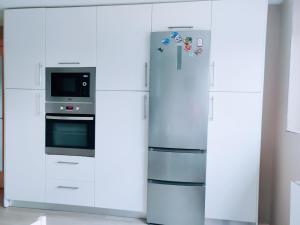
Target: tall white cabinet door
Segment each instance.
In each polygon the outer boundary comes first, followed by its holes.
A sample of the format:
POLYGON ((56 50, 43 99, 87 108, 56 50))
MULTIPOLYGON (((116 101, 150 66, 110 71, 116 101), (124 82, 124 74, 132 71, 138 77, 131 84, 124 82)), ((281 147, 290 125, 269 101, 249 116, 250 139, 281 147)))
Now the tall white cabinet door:
POLYGON ((222 220, 250 222, 257 223, 258 207, 259 167, 260 163, 261 128, 262 114, 262 94, 250 93, 214 93, 210 95, 210 117, 208 131, 207 165, 206 198, 206 218, 222 220))
POLYGON ((108 6, 98 7, 98 41, 97 86, 97 90, 148 90, 150 44, 151 22, 151 5, 125 5, 121 6, 108 6))
POLYGON ((95 180, 95 206, 102 208, 132 211, 146 213, 146 195, 147 173, 147 121, 148 115, 147 108, 148 94, 140 92, 97 92, 96 127, 96 153, 95 157, 96 161, 95 180))
POLYGON ((96 67, 96 42, 97 28, 96 24, 97 20, 96 11, 96 7, 72 7, 70 8, 52 8, 46 9, 46 64, 50 67, 96 67))
POLYGON ((152 29, 155 33, 157 31, 178 30, 185 29, 210 30, 211 28, 211 1, 199 1, 197 2, 170 3, 154 4, 153 6, 152 29))
POLYGON ((5 92, 5 116, 6 114, 5 123, 5 199, 38 202, 43 202, 45 199, 45 117, 45 112, 44 108, 45 102, 45 96, 44 91, 32 90, 25 90, 7 89, 5 92))
POLYGON ((268 0, 223 0, 221 1, 212 1, 212 47, 211 51, 212 69, 210 84, 211 86, 211 91, 231 91, 254 92, 260 92, 263 90, 264 72, 267 17, 268 0))
POLYGON ((4 37, 5 41, 5 87, 8 88, 41 89, 45 88, 44 70, 45 62, 45 9, 16 9, 5 11, 4 37))

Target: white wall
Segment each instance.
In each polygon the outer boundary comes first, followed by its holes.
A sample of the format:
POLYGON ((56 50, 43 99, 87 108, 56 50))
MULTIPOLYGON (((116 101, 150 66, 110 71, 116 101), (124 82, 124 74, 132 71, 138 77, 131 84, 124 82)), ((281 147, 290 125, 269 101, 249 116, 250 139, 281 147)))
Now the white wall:
POLYGON ((273 159, 275 144, 275 139, 277 126, 276 121, 277 116, 276 112, 277 104, 277 100, 276 95, 278 87, 279 67, 279 59, 280 33, 281 6, 269 6, 268 19, 267 41, 266 52, 266 63, 265 74, 264 95, 263 116, 262 135, 261 165, 260 180, 260 193, 259 216, 259 220, 261 224, 269 224, 271 217, 272 180, 273 172, 273 159))
MULTIPOLYGON (((278 115, 277 119, 278 123, 278 131, 276 135, 275 157, 274 164, 275 171, 274 172, 274 179, 273 184, 274 188, 272 210, 272 225, 289 225, 290 201, 290 184, 291 180, 300 180, 300 135, 292 133, 286 131, 287 121, 288 86, 290 66, 290 54, 292 22, 292 8, 293 10, 292 0, 286 0, 283 6, 282 12, 281 33, 281 39, 279 52, 281 61, 280 66, 281 66, 279 79, 278 98, 278 115)), ((300 12, 299 8, 298 12, 300 12)))

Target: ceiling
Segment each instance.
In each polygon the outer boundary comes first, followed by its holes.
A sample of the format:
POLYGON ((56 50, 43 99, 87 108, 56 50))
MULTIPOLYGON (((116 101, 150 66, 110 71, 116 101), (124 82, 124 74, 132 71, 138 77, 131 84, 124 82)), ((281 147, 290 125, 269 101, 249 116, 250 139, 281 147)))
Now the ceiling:
MULTIPOLYGON (((117 4, 128 3, 143 3, 164 2, 185 1, 187 0, 0 0, 0 25, 3 24, 3 9, 8 8, 30 7, 37 7, 70 6, 91 5, 117 4)), ((280 4, 285 0, 269 0, 269 4, 280 4)))

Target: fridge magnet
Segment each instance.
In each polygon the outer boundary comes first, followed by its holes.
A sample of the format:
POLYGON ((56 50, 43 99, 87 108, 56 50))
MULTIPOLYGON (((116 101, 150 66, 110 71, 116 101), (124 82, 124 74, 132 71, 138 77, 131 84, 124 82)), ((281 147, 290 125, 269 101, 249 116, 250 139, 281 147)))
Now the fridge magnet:
POLYGON ((158 51, 162 53, 164 52, 164 50, 161 46, 159 49, 158 47, 158 51))
POLYGON ((172 32, 170 36, 171 38, 175 39, 175 37, 176 37, 180 34, 177 32, 172 32))
POLYGON ((181 35, 178 34, 175 38, 175 42, 177 43, 181 43, 183 40, 181 36, 181 35))
POLYGON ((184 51, 189 52, 192 50, 192 46, 189 44, 185 44, 184 47, 184 51))
POLYGON ((203 47, 203 39, 199 38, 197 41, 197 47, 203 47))
POLYGON ((193 52, 189 52, 189 56, 192 57, 196 56, 195 55, 195 53, 193 52))
POLYGON ((192 37, 186 37, 184 40, 184 44, 189 45, 193 44, 192 43, 192 37))
POLYGON ((203 48, 197 48, 194 52, 195 56, 196 54, 197 56, 202 54, 203 50, 203 48))
POLYGON ((169 45, 170 43, 170 39, 168 38, 166 38, 162 40, 161 43, 165 45, 169 45))

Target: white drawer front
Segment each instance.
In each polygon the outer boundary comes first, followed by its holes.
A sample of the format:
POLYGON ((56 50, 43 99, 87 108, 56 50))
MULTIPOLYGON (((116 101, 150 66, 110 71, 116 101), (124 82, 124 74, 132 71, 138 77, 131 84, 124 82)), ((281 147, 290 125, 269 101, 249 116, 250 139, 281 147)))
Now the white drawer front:
POLYGON ((46 163, 47 179, 62 179, 66 180, 87 181, 94 181, 94 158, 85 157, 63 156, 57 156, 47 155, 46 159, 46 163))
POLYGON ((87 206, 94 207, 94 183, 92 182, 84 182, 64 180, 47 180, 46 193, 46 199, 47 203, 51 203, 68 205, 87 206))

